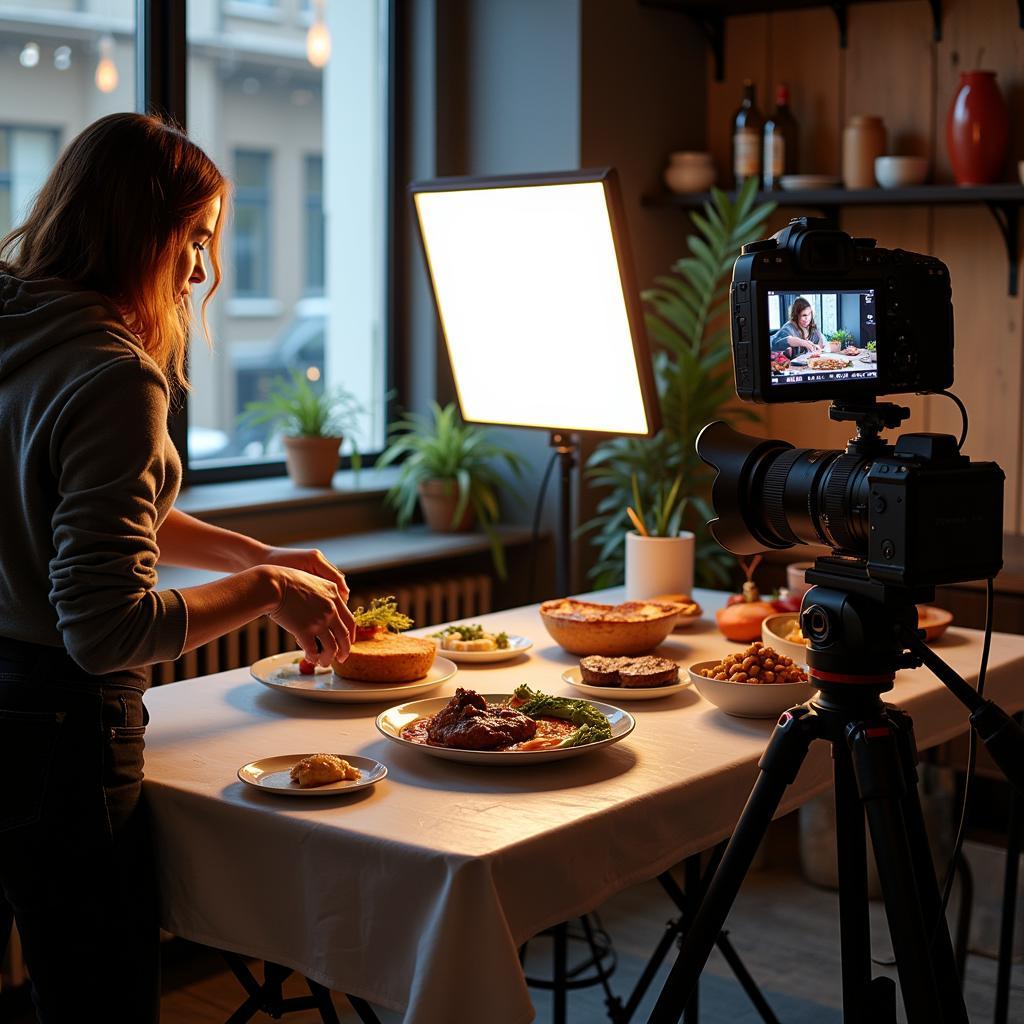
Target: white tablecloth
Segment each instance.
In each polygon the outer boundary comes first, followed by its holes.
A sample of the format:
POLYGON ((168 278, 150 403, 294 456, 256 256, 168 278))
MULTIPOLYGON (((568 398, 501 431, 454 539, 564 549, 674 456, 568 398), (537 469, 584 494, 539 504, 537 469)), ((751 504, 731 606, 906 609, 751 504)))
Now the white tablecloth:
MULTIPOLYGON (((449 762, 398 747, 375 731, 374 718, 386 705, 319 703, 267 690, 242 669, 155 688, 146 696, 152 719, 147 732, 146 789, 155 819, 165 928, 190 940, 284 964, 330 987, 406 1013, 407 1024, 518 1024, 534 1017, 517 956, 517 946, 540 930, 583 913, 630 884, 647 879, 729 835, 747 796, 773 722, 728 717, 691 689, 663 700, 623 703, 638 719, 634 735, 608 749, 570 760, 519 768, 491 768, 449 762), (262 756, 323 751, 368 755, 388 765, 386 781, 350 797, 290 798, 257 792, 236 779, 237 768, 262 756)), ((479 621, 534 640, 530 656, 495 666, 462 666, 455 678, 427 696, 451 695, 458 684, 485 693, 510 693, 520 681, 556 694, 577 695, 559 676, 578 661, 549 640, 535 606, 482 616, 479 621)), ((942 742, 967 728, 966 711, 925 669, 901 673, 888 700, 911 712, 920 748, 942 742)), ((986 692, 1010 711, 1023 705, 1024 636, 995 635, 986 692)), ((659 652, 686 665, 737 649, 718 634, 711 615, 708 622, 672 636, 659 652)), ((832 783, 828 746, 816 744, 780 811, 789 811, 832 783)), ((972 682, 980 659, 981 633, 953 628, 935 650, 972 682)), ((724 595, 697 591, 706 614, 721 606, 724 595)), ((601 599, 621 600, 620 592, 608 591, 601 599)))

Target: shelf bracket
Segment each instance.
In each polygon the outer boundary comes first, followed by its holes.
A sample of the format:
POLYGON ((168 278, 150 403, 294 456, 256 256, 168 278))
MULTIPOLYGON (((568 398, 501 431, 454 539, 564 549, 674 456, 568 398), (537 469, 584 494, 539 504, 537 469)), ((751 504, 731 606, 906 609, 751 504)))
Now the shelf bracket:
POLYGON ((1019 247, 1019 218, 1018 214, 1019 206, 1015 203, 1002 203, 993 201, 986 204, 996 221, 1005 244, 1008 266, 1008 294, 1014 298, 1018 293, 1019 247))
POLYGON ((836 0, 831 5, 837 19, 839 32, 839 44, 840 48, 845 50, 847 48, 848 32, 848 18, 847 3, 843 0, 836 0))
MULTIPOLYGON (((941 6, 941 0, 929 0, 929 5, 932 11, 933 25, 933 40, 939 43, 942 39, 941 6)), ((1022 10, 1022 17, 1024 17, 1024 0, 1018 0, 1022 10)), ((1024 26, 1024 21, 1021 25, 1024 26)))
MULTIPOLYGON (((715 82, 724 82, 725 19, 724 15, 718 14, 695 16, 704 33, 711 48, 714 59, 715 71, 715 82)), ((1024 0, 1020 0, 1023 4, 1024 0)))

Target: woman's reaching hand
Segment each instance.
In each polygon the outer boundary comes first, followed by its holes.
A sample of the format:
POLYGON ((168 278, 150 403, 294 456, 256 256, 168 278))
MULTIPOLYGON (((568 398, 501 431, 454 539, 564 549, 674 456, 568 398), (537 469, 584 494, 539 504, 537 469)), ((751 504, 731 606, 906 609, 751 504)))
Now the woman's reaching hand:
POLYGON ((278 606, 269 617, 293 636, 303 650, 305 658, 312 663, 326 667, 347 657, 355 631, 354 619, 345 602, 348 591, 346 586, 343 597, 341 587, 337 583, 301 569, 282 566, 270 567, 282 595, 278 606))

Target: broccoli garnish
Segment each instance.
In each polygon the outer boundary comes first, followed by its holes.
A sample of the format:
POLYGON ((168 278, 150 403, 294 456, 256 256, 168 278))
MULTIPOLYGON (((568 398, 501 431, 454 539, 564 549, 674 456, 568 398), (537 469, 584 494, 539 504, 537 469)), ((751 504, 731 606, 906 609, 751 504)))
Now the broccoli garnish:
POLYGON ((513 692, 516 700, 522 702, 516 709, 531 718, 550 717, 567 719, 579 727, 557 746, 564 747, 578 746, 612 738, 611 727, 606 717, 586 700, 557 697, 532 690, 528 685, 522 684, 513 692))

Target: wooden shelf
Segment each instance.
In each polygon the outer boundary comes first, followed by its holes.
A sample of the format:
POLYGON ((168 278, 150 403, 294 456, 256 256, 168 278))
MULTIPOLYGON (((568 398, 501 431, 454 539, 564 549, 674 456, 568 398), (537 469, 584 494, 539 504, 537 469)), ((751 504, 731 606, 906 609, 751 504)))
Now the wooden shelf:
MULTIPOLYGON (((641 5, 686 14, 694 18, 705 33, 714 55, 716 81, 722 81, 724 76, 725 20, 728 16, 776 12, 828 6, 832 9, 837 18, 840 48, 845 49, 847 45, 847 8, 855 3, 867 3, 896 2, 896 0, 805 0, 640 0, 641 5)), ((925 0, 931 9, 933 25, 933 37, 936 42, 941 40, 941 0, 925 0)), ((1018 0, 1021 27, 1024 27, 1024 0, 1018 0)))
MULTIPOLYGON (((843 188, 788 191, 763 191, 758 193, 759 202, 771 202, 781 207, 811 208, 820 211, 826 219, 838 226, 839 209, 849 206, 920 205, 955 205, 984 204, 992 214, 1004 241, 1008 265, 1008 294, 1017 295, 1019 232, 1019 209, 1024 203, 1024 185, 1010 182, 984 186, 924 185, 904 188, 848 190, 843 188)), ((694 193, 684 194, 662 193, 643 197, 642 204, 647 207, 685 210, 698 209, 711 198, 711 193, 694 193)))

